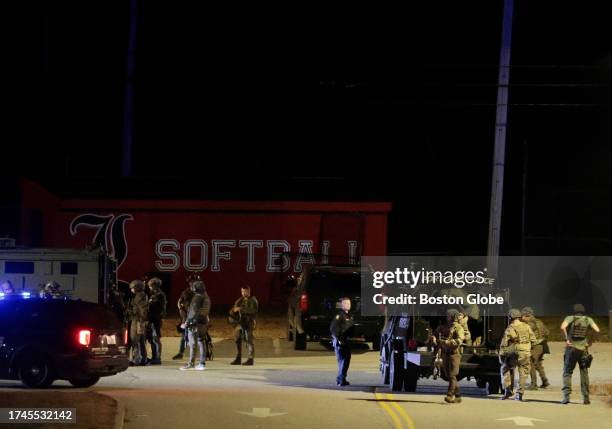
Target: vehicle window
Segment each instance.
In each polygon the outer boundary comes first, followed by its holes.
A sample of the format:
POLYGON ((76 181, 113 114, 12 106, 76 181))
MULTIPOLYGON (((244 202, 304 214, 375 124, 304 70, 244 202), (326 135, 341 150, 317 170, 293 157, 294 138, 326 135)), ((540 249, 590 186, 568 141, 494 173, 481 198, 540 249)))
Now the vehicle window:
POLYGON ((76 262, 62 262, 60 268, 62 276, 63 275, 78 275, 78 263, 76 262))
POLYGON ((5 274, 34 274, 34 262, 30 261, 5 261, 5 274))
POLYGON ((360 294, 361 286, 361 275, 358 273, 342 273, 344 274, 325 272, 320 272, 311 274, 308 286, 309 292, 314 293, 319 293, 323 294, 330 293, 342 295, 353 295, 360 294))

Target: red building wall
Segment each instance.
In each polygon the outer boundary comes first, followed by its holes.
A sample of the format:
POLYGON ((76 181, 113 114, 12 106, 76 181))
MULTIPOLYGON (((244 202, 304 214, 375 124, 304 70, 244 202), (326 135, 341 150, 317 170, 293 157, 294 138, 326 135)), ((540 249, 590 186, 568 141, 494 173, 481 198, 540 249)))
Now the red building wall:
POLYGON ((214 304, 230 304, 240 295, 239 287, 247 283, 262 304, 280 302, 282 281, 290 273, 300 272, 300 263, 325 262, 325 253, 329 262, 347 262, 353 256, 386 254, 387 240, 387 215, 391 208, 390 203, 304 202, 265 202, 166 200, 61 200, 32 182, 22 181, 22 224, 20 242, 27 245, 31 239, 32 213, 42 213, 42 246, 80 248, 97 241, 113 252, 120 263, 119 279, 128 282, 150 272, 166 272, 171 283, 171 302, 175 302, 186 283, 187 269, 200 271, 214 304), (289 256, 281 257, 280 252, 289 250, 289 256))

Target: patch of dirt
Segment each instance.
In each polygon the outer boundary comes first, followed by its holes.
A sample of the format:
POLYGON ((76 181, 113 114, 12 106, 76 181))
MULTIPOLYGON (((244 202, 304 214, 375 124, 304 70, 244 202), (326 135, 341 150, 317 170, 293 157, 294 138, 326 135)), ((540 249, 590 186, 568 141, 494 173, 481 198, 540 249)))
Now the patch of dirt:
POLYGON ((13 392, 4 392, 0 397, 0 408, 76 408, 76 424, 58 424, 46 423, 36 424, 0 425, 2 427, 39 428, 51 428, 64 429, 68 427, 75 428, 104 429, 113 428, 118 405, 116 401, 110 397, 93 392, 74 391, 68 392, 53 390, 46 390, 28 391, 18 390, 13 392))

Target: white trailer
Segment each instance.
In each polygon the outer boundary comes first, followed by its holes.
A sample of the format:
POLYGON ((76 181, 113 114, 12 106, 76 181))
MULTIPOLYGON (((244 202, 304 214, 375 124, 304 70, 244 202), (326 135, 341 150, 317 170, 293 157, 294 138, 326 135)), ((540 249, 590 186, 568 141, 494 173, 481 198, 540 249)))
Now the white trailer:
POLYGON ((13 247, 14 248, 0 248, 0 282, 8 280, 12 283, 17 292, 30 292, 32 296, 37 295, 43 286, 50 281, 54 281, 60 285, 60 292, 73 299, 80 299, 84 301, 100 303, 107 303, 110 288, 112 284, 117 282, 115 260, 105 252, 99 249, 62 249, 13 247))

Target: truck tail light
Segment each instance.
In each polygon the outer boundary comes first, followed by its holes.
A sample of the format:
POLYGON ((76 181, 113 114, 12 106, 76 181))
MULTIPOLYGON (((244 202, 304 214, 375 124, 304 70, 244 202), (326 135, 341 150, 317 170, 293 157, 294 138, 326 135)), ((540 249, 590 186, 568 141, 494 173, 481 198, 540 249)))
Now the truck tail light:
POLYGON ((414 339, 410 339, 408 342, 408 350, 411 351, 415 351, 417 348, 417 343, 414 339))
POLYGON ((78 343, 84 346, 88 346, 90 345, 91 335, 91 331, 86 329, 84 330, 80 330, 78 333, 78 343))
POLYGON ((300 297, 299 307, 302 313, 303 312, 307 312, 308 310, 309 303, 308 300, 308 295, 306 294, 302 294, 300 297))
POLYGON ((123 340, 124 340, 123 344, 127 346, 128 342, 128 332, 127 327, 124 331, 124 333, 123 340))

